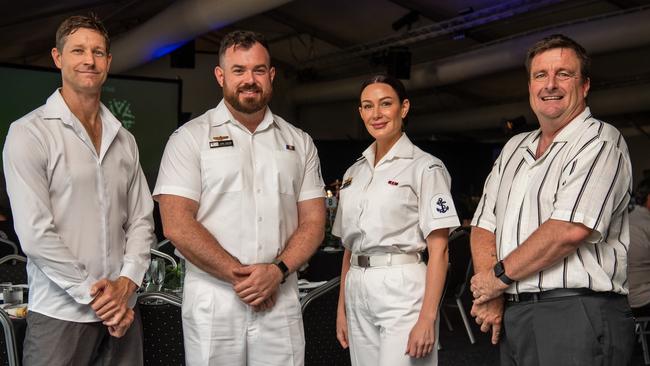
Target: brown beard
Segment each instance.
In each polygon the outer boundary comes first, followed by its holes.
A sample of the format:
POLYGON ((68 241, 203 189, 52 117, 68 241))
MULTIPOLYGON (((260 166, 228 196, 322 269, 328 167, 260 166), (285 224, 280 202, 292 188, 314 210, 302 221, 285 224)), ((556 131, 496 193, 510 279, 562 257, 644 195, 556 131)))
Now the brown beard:
POLYGON ((239 88, 233 93, 229 91, 227 87, 224 86, 224 98, 236 111, 247 114, 252 114, 261 111, 267 106, 271 99, 272 95, 272 88, 265 93, 256 85, 247 84, 239 88), (239 93, 248 90, 252 90, 261 92, 261 96, 258 100, 254 98, 244 98, 243 102, 240 102, 239 93))

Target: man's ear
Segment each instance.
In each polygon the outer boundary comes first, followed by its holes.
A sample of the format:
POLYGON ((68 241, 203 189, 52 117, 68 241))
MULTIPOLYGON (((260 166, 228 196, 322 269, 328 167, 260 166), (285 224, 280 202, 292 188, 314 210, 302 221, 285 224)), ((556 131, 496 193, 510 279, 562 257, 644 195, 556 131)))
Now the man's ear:
POLYGON ((52 58, 57 68, 60 69, 62 68, 61 58, 61 54, 57 48, 55 46, 53 49, 52 47, 51 54, 52 58))
POLYGON ((223 86, 224 76, 224 72, 222 68, 220 66, 216 66, 214 70, 214 74, 217 81, 222 88, 223 86))

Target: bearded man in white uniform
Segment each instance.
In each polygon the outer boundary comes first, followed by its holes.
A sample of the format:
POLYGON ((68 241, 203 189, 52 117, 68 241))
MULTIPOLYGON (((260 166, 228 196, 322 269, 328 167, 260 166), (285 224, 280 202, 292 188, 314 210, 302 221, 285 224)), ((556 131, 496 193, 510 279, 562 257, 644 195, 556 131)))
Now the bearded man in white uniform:
POLYGON ((165 235, 188 261, 183 300, 183 325, 187 365, 302 365, 304 361, 304 337, 295 271, 308 260, 323 239, 325 216, 324 193, 317 150, 309 136, 271 112, 267 105, 271 98, 275 70, 270 64, 270 57, 264 37, 254 32, 235 31, 222 40, 215 76, 225 96, 218 106, 184 125, 171 136, 164 154, 154 195, 159 202, 165 235))

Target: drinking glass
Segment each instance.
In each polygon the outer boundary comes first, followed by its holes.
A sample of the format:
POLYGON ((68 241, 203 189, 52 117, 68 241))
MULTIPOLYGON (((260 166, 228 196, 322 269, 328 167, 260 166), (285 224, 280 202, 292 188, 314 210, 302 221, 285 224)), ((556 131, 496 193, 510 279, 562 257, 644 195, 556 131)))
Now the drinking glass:
POLYGON ((165 275, 165 263, 164 259, 160 258, 152 258, 149 270, 151 279, 151 286, 154 291, 160 291, 164 283, 165 275))

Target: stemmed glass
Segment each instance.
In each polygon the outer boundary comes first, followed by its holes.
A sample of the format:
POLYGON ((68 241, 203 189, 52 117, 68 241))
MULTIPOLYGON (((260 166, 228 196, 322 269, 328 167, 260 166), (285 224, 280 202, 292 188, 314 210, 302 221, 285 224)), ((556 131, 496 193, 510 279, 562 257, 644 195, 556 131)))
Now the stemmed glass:
POLYGON ((153 289, 153 291, 160 291, 164 283, 165 275, 165 263, 164 259, 160 258, 152 258, 151 263, 149 269, 149 273, 151 280, 151 286, 153 289))
POLYGON ((141 293, 142 292, 146 292, 149 290, 149 286, 151 282, 151 279, 150 268, 146 271, 145 272, 142 284, 140 288, 141 293))

